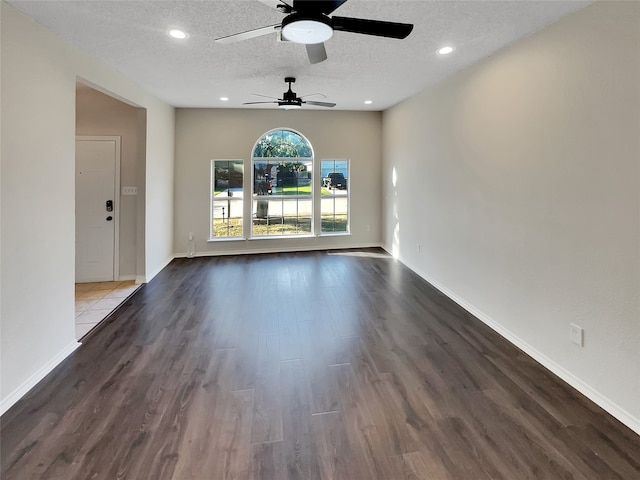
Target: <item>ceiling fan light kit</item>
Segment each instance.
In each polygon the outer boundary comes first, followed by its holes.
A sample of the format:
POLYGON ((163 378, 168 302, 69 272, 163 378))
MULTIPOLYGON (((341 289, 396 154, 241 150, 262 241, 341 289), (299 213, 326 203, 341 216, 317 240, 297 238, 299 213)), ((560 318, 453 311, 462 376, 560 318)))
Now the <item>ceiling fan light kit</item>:
POLYGON ((322 43, 331 38, 333 34, 333 30, 330 19, 324 15, 311 16, 298 13, 294 13, 284 18, 282 22, 282 36, 287 40, 295 43, 308 44, 317 44, 322 43))
POLYGON ((300 109, 303 107, 299 104, 293 103, 279 102, 279 108, 286 110, 300 109))

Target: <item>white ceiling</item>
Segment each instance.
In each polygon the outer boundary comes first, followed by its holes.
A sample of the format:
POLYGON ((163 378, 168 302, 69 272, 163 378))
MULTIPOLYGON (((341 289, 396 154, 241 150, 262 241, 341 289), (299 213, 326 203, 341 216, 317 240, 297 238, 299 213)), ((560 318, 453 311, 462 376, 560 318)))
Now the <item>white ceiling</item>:
POLYGON ((225 0, 203 1, 143 0, 25 1, 7 0, 10 4, 94 57, 109 65, 171 105, 183 107, 249 108, 241 103, 261 100, 254 93, 278 97, 285 91, 284 76, 298 77, 293 90, 300 95, 322 92, 327 98, 315 97, 309 99, 337 103, 336 110, 383 110, 514 42, 554 22, 559 18, 588 4, 591 0, 551 1, 516 1, 348 0, 334 15, 413 23, 416 27, 406 40, 399 40, 338 32, 325 44, 329 60, 315 65, 309 64, 304 45, 276 41, 275 34, 231 44, 214 43, 215 38, 281 22, 284 15, 256 0, 225 0), (166 33, 171 28, 180 28, 191 36, 182 41, 170 38, 166 33), (434 51, 445 44, 455 45, 456 51, 447 57, 437 55, 434 51), (229 102, 219 101, 222 96, 229 97, 229 102), (363 104, 366 98, 374 102, 370 105, 363 104))

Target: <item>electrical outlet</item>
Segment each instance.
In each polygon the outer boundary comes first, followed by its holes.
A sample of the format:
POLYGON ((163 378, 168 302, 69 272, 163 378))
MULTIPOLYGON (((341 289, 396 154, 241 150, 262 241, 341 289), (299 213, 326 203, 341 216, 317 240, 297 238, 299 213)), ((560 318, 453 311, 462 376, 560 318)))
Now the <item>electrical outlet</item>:
POLYGON ((419 242, 417 245, 417 252, 420 253, 421 253, 421 246, 419 242))
POLYGON ((371 228, 370 230, 370 225, 367 225, 367 232, 370 232, 371 228))
POLYGON ((194 237, 193 236, 193 232, 189 232, 188 235, 188 240, 191 241, 192 241, 194 237))
POLYGON ((571 323, 570 326, 570 340, 574 343, 580 346, 584 346, 584 334, 583 329, 579 326, 575 324, 571 323))

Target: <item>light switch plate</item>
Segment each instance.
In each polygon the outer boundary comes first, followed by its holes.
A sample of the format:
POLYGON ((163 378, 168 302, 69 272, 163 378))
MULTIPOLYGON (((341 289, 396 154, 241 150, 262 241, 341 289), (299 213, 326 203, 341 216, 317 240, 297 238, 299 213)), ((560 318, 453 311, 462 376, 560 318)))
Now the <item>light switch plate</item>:
POLYGON ((584 346, 584 340, 583 329, 579 326, 575 324, 571 323, 570 326, 570 340, 574 343, 580 346, 584 346))
POLYGON ((130 195, 137 195, 137 187, 133 186, 126 186, 122 187, 122 194, 123 196, 130 195))

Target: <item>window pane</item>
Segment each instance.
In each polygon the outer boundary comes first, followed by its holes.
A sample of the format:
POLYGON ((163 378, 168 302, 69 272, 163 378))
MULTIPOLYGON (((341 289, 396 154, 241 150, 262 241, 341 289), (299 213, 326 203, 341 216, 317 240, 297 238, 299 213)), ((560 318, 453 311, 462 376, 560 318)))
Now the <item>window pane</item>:
POLYGON ((349 197, 348 193, 349 179, 349 160, 323 160, 321 163, 321 173, 322 177, 321 186, 321 233, 347 233, 349 230, 349 197))
POLYGON ((253 194, 258 196, 269 195, 273 193, 273 186, 272 182, 276 173, 278 165, 278 162, 260 161, 254 161, 254 177, 253 194))
POLYGON ((321 163, 322 187, 323 185, 322 194, 325 195, 331 195, 334 193, 330 190, 343 190, 346 192, 348 189, 348 161, 344 160, 340 161, 334 160, 323 160, 321 163))
POLYGON ((224 201, 214 200, 213 205, 213 229, 214 237, 242 237, 242 227, 243 223, 242 218, 243 209, 241 201, 224 201))
POLYGON ((303 199, 291 200, 287 199, 283 201, 283 206, 284 224, 288 233, 293 234, 311 234, 312 230, 312 203, 311 199, 303 199))
POLYGON ((253 201, 253 228, 252 232, 253 236, 292 235, 312 234, 312 200, 279 198, 280 199, 258 199, 253 201))
POLYGON ((243 196, 243 160, 213 160, 212 165, 212 212, 211 237, 242 237, 243 196))
POLYGON ((279 235, 282 230, 282 199, 265 199, 253 200, 253 211, 252 234, 254 236, 279 235))
POLYGON ((275 195, 306 195, 311 196, 312 192, 312 161, 303 161, 280 162, 275 169, 275 195))
POLYGON ((286 130, 280 130, 267 133, 257 142, 253 152, 253 158, 290 158, 301 157, 310 158, 313 156, 311 147, 305 139, 297 133, 286 130))
POLYGON ((233 161, 226 161, 214 161, 214 180, 213 184, 215 193, 217 194, 229 188, 235 190, 239 189, 241 190, 243 186, 243 162, 235 160, 233 161))

